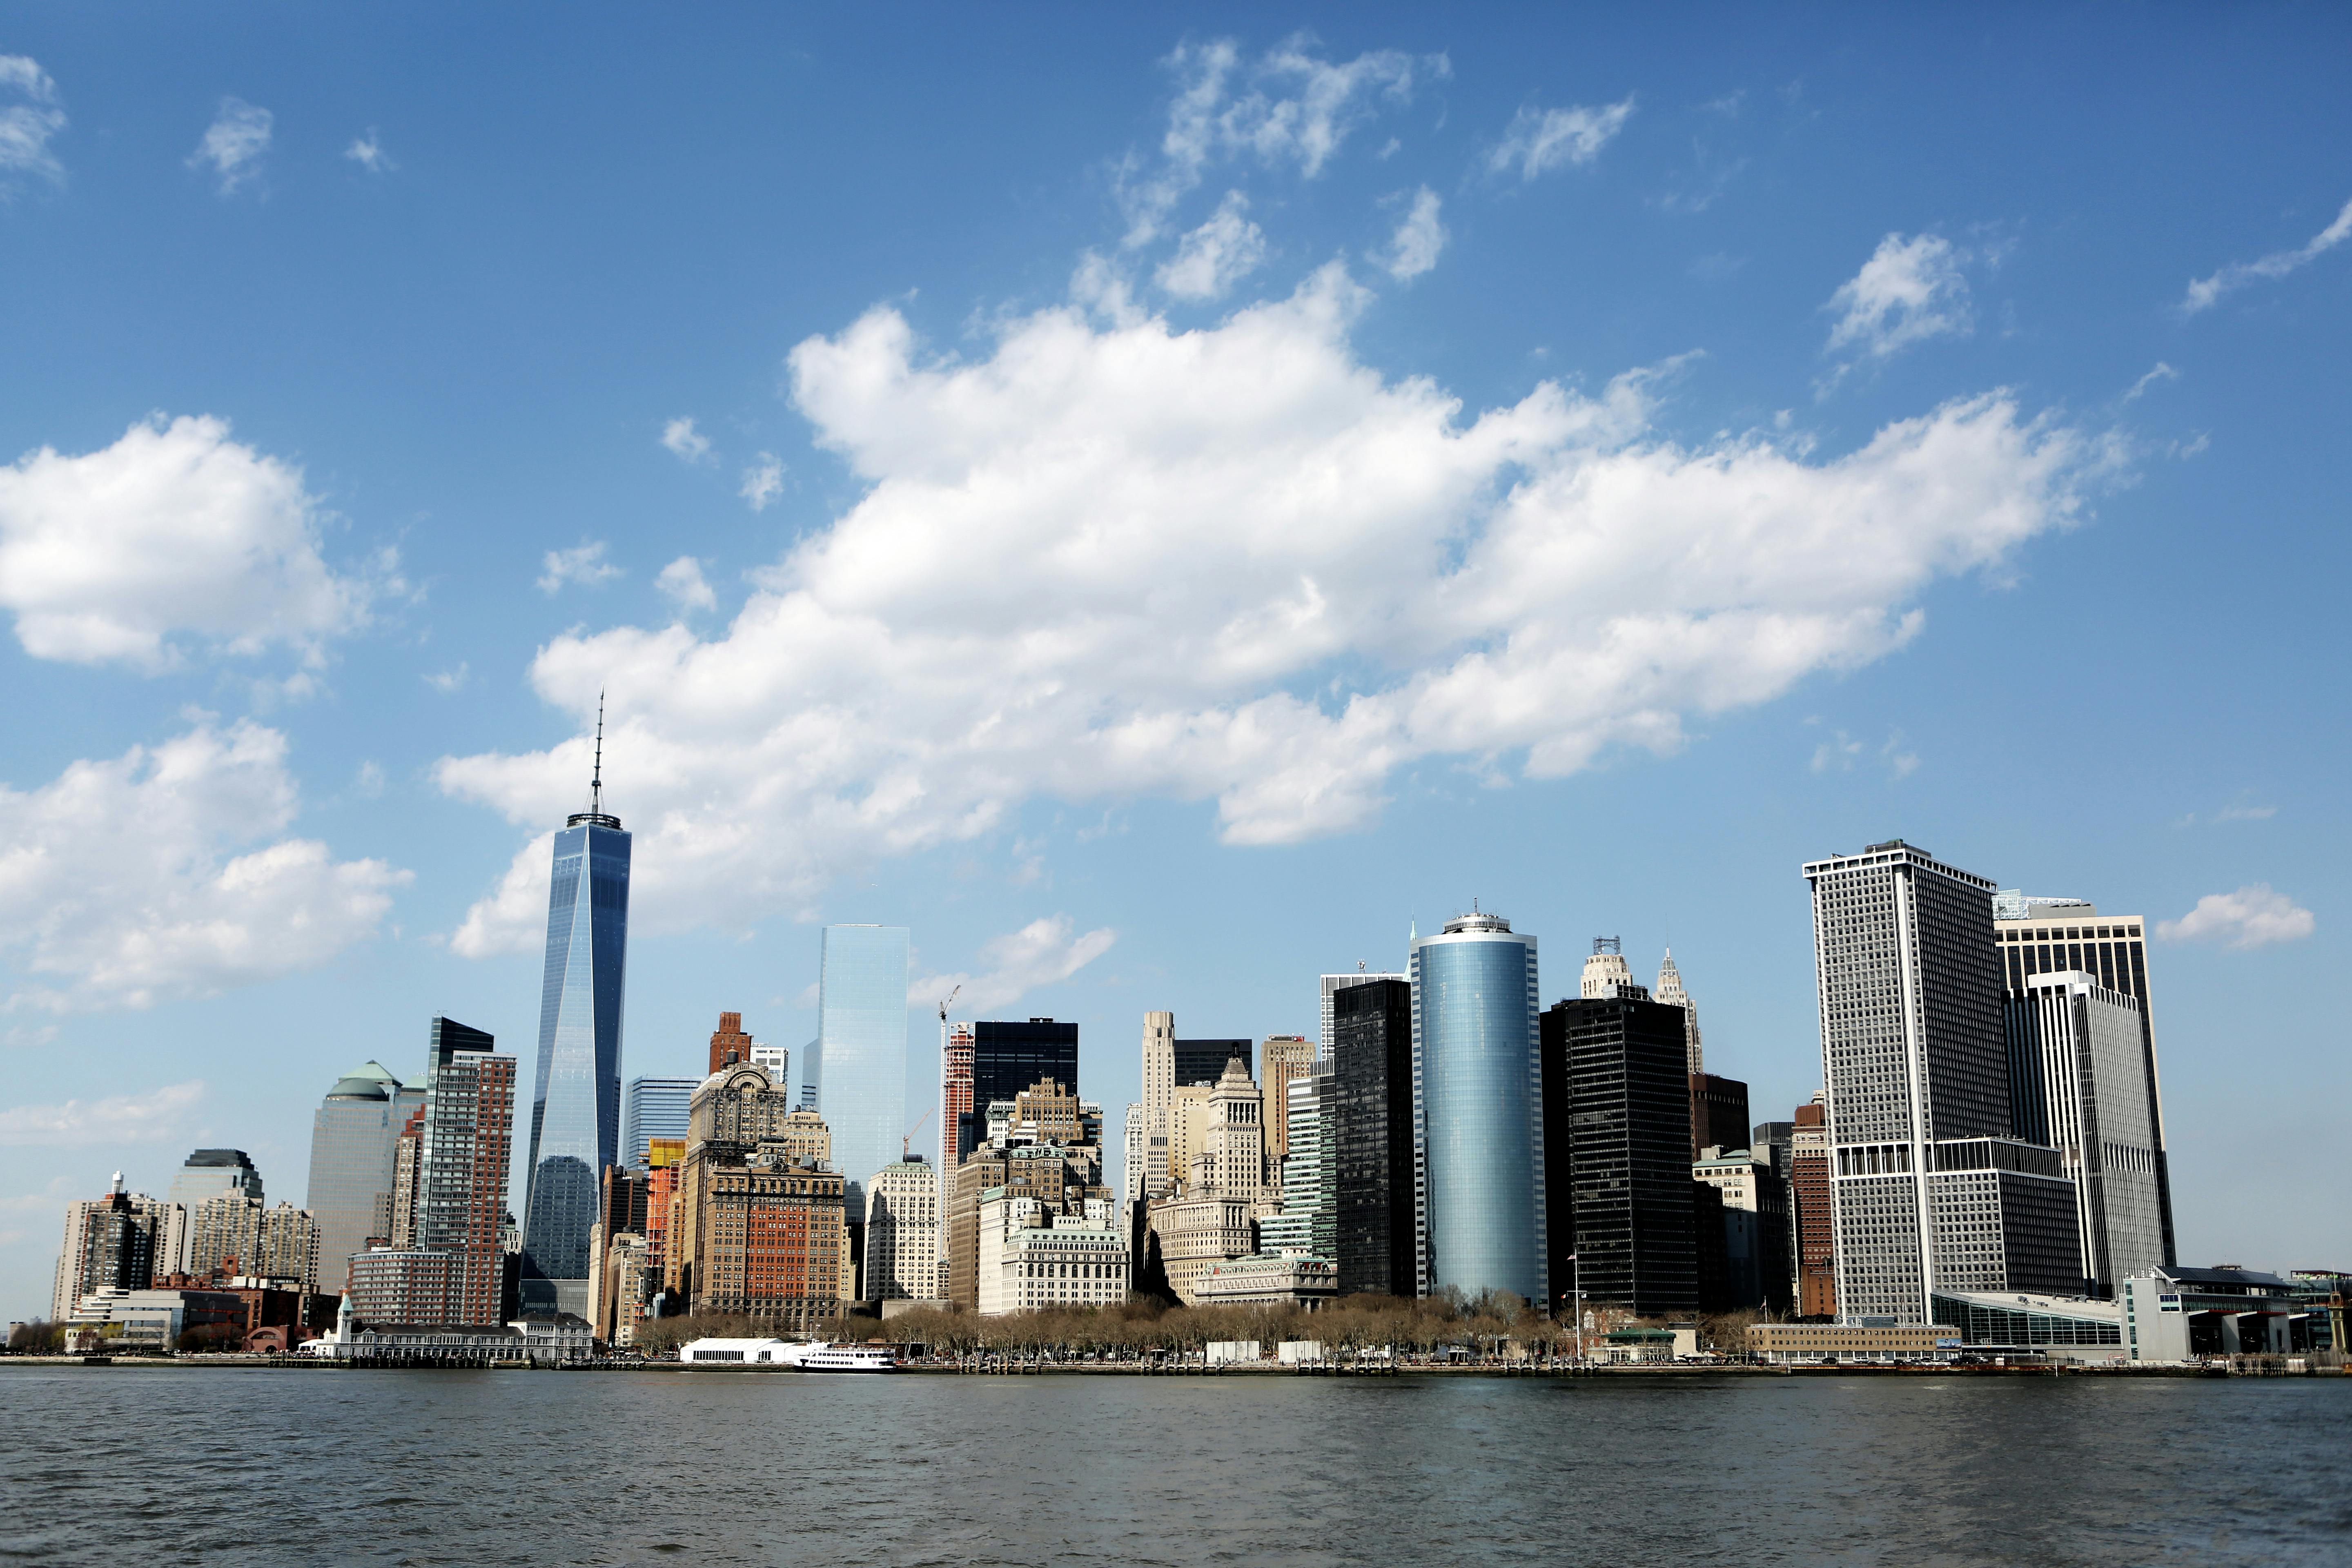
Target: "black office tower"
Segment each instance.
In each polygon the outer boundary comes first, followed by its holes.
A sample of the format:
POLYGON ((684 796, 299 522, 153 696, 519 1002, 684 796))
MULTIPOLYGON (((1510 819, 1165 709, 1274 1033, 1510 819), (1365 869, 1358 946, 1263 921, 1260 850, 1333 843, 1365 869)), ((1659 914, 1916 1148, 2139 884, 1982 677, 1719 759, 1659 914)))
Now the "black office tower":
POLYGON ((1338 1288, 1340 1293, 1380 1293, 1411 1298, 1416 1290, 1412 1132, 1412 989, 1402 980, 1377 980, 1341 988, 1332 995, 1334 1061, 1338 1288))
POLYGON ((985 1133, 987 1107, 992 1100, 1009 1100, 1049 1077, 1076 1093, 1078 1080, 1078 1024, 1032 1017, 1024 1021, 976 1021, 972 1026, 971 1110, 958 1117, 957 1152, 959 1161, 970 1153, 985 1133))
POLYGON ((1573 1289, 1587 1304, 1618 1306, 1643 1317, 1687 1317, 1698 1308, 1697 1241, 1690 1155, 1692 1123, 1685 1014, 1676 1006, 1652 1001, 1637 986, 1614 997, 1564 1000, 1538 1016, 1554 1310, 1563 1310, 1573 1289))
POLYGON ((1213 1084, 1223 1076, 1228 1060, 1239 1059, 1245 1073, 1253 1072, 1253 1040, 1245 1039, 1174 1039, 1174 1085, 1213 1084))

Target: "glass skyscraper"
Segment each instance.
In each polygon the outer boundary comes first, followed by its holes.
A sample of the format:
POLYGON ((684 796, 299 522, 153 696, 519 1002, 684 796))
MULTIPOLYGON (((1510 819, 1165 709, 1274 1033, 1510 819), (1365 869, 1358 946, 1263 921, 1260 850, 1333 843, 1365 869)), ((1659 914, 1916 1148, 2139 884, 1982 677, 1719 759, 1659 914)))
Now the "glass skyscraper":
POLYGON ((806 1055, 806 1084, 830 1129, 835 1166, 845 1175, 845 1200, 851 1213, 863 1215, 864 1183, 899 1158, 901 1151, 889 1147, 906 1133, 903 1113, 907 1050, 909 931, 905 928, 843 923, 826 927, 822 935, 818 1037, 806 1055))
POLYGON ((331 1294, 343 1289, 349 1258, 365 1248, 369 1237, 391 1238, 391 1205, 397 1137, 410 1112, 425 1100, 423 1086, 409 1088, 379 1063, 370 1060, 346 1073, 329 1089, 314 1117, 306 1207, 316 1216, 320 1239, 318 1277, 321 1289, 331 1294))
POLYGON ((617 817, 601 811, 601 754, 589 812, 572 814, 554 840, 541 1025, 531 1120, 523 1236, 522 1289, 525 1308, 586 1312, 590 1233, 596 1220, 601 1172, 620 1158, 620 1070, 631 839, 617 817))
POLYGON ((1486 1289, 1508 1290, 1541 1306, 1548 1297, 1536 939, 1512 932, 1507 919, 1475 912, 1447 922, 1441 934, 1411 942, 1418 1255, 1423 1295, 1454 1288, 1471 1296, 1486 1289))
POLYGON ((648 1144, 651 1138, 685 1139, 688 1135, 690 1098, 700 1080, 672 1078, 638 1078, 628 1082, 620 1163, 640 1169, 649 1166, 648 1144))

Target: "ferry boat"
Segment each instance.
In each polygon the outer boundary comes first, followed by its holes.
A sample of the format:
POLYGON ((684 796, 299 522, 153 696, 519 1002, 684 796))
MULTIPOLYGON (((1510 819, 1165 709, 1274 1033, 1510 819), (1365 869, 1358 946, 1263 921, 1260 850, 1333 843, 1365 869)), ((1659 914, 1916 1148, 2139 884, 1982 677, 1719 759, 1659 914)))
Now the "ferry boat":
POLYGON ((786 1365, 811 1372, 891 1372, 897 1370, 896 1353, 891 1347, 813 1341, 803 1343, 785 1345, 776 1358, 786 1365))

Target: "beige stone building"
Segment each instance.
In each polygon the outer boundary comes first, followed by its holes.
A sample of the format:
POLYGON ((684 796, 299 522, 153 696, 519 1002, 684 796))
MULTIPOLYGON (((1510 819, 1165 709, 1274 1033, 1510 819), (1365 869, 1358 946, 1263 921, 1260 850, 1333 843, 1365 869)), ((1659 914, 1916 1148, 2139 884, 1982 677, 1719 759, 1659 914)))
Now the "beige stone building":
POLYGON ((1275 1183, 1279 1162, 1287 1155, 1287 1117, 1290 1082, 1314 1073, 1317 1052, 1316 1042, 1300 1035, 1272 1035, 1264 1038, 1259 1051, 1259 1079, 1264 1092, 1264 1112, 1269 1168, 1266 1180, 1275 1183))
POLYGON ((925 1155, 909 1153, 867 1180, 866 1192, 864 1279, 860 1281, 862 1297, 866 1300, 930 1300, 938 1289, 942 1218, 939 1180, 925 1155))

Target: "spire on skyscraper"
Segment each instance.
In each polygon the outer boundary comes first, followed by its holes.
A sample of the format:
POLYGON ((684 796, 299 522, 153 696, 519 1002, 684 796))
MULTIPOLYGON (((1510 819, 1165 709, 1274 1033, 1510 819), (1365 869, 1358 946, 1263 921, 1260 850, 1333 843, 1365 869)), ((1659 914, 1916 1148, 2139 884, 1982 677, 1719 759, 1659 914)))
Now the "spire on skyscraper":
POLYGON ((1695 1075, 1704 1072, 1701 1037, 1694 1003, 1684 986, 1669 947, 1664 956, 1654 994, 1655 1000, 1680 1007, 1685 1011, 1688 1071, 1695 1075))

